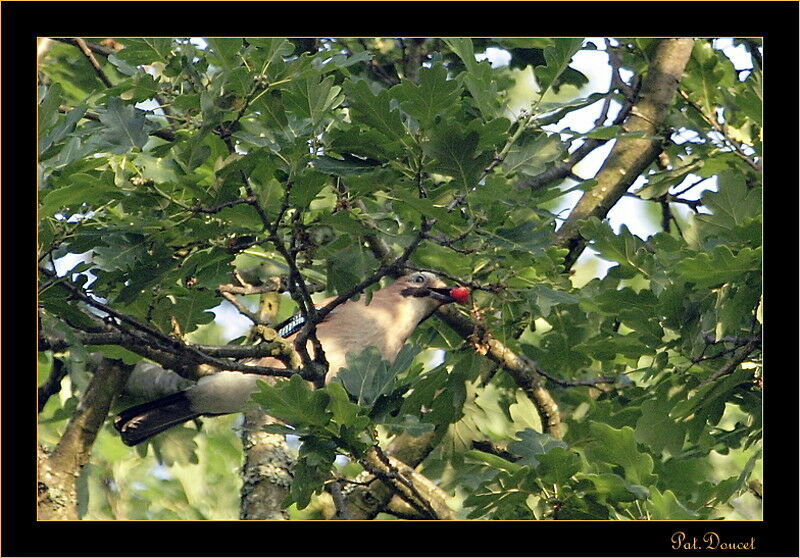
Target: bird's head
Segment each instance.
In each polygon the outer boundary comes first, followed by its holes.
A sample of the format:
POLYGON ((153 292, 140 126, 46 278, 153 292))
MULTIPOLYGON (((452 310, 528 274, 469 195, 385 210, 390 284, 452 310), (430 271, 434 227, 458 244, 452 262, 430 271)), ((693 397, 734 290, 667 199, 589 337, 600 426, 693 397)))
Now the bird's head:
POLYGON ((449 286, 432 273, 419 271, 400 277, 394 284, 402 297, 425 298, 431 301, 431 306, 435 308, 443 304, 454 302, 462 304, 466 302, 469 296, 469 291, 466 287, 457 286, 453 287, 449 286))

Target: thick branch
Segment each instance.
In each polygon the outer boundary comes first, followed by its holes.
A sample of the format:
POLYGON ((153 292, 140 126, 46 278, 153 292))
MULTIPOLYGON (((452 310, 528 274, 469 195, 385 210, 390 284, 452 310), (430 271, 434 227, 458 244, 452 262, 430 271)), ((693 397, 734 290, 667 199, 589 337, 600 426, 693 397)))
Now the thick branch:
MULTIPOLYGON (((130 316, 121 313, 103 303, 99 302, 65 277, 61 277, 58 284, 63 287, 75 298, 108 314, 111 319, 107 319, 106 323, 121 333, 130 337, 128 349, 148 357, 179 373, 188 366, 200 364, 210 365, 220 370, 229 370, 269 376, 289 377, 294 374, 298 374, 307 379, 307 372, 289 369, 260 366, 252 366, 229 360, 224 360, 209 355, 196 346, 189 345, 175 338, 170 337, 130 316), (164 353, 174 357, 164 359, 164 353)), ((51 271, 40 268, 43 273, 49 277, 55 278, 51 271)), ((227 348, 226 350, 235 352, 239 349, 227 348)))
MULTIPOLYGON (((621 125, 628 116, 635 100, 637 85, 639 81, 639 76, 634 76, 633 86, 629 85, 620 77, 619 70, 622 64, 620 56, 611 47, 608 40, 606 40, 607 50, 611 67, 611 83, 599 116, 595 122, 595 127, 604 126, 609 111, 613 92, 618 89, 624 96, 625 100, 611 125, 621 125)), ((549 168, 541 173, 524 180, 517 186, 523 189, 528 188, 534 191, 538 190, 556 181, 569 177, 572 172, 572 168, 590 153, 611 140, 592 138, 586 138, 582 144, 568 156, 566 160, 549 168)))
POLYGON ((543 385, 541 372, 535 363, 523 355, 519 355, 498 340, 482 326, 467 318, 451 307, 443 306, 437 312, 438 316, 464 338, 470 341, 478 352, 496 362, 505 369, 536 406, 544 430, 557 439, 561 439, 562 434, 560 427, 561 420, 557 404, 551 394, 543 385))
POLYGON ((71 418, 57 446, 51 455, 45 455, 40 448, 39 469, 39 519, 78 519, 78 507, 77 480, 83 467, 88 463, 92 446, 100 429, 108 414, 112 402, 122 388, 130 369, 120 361, 101 358, 92 362, 95 372, 77 409, 71 418))
POLYGON ((346 501, 348 506, 345 512, 350 518, 370 518, 392 500, 392 496, 396 494, 407 506, 394 505, 395 507, 409 510, 405 513, 429 519, 454 519, 453 512, 446 503, 446 494, 425 476, 415 471, 414 468, 393 456, 386 455, 376 447, 368 451, 362 462, 364 468, 382 482, 369 484, 369 488, 361 491, 361 499, 350 498, 346 501), (365 502, 365 507, 350 507, 365 502), (366 499, 367 494, 370 498, 366 499))
POLYGON ((647 75, 643 82, 640 96, 622 127, 625 133, 641 132, 643 137, 626 137, 618 138, 609 156, 596 176, 597 184, 583 195, 557 234, 557 245, 570 249, 565 261, 565 269, 570 269, 587 244, 578 231, 582 221, 593 216, 602 219, 625 193, 635 180, 657 157, 661 143, 657 135, 661 129, 693 47, 693 39, 681 38, 677 39, 663 39, 657 47, 647 75))

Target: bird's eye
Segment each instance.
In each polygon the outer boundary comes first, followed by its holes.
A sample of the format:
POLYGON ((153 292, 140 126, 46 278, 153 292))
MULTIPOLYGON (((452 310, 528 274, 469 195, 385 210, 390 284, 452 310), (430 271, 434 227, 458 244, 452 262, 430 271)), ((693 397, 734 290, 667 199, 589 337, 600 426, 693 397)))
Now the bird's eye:
POLYGON ((415 275, 412 280, 415 283, 420 284, 425 283, 425 277, 422 275, 415 275))

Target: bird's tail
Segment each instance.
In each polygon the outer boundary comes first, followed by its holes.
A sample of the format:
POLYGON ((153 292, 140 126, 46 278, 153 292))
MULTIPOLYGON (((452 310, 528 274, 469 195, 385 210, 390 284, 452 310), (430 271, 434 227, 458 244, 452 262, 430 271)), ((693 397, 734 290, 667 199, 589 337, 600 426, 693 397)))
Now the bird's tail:
POLYGON ((178 424, 197 418, 200 414, 192 411, 189 399, 184 392, 178 392, 167 396, 123 410, 114 420, 114 425, 126 445, 134 446, 167 429, 178 424))

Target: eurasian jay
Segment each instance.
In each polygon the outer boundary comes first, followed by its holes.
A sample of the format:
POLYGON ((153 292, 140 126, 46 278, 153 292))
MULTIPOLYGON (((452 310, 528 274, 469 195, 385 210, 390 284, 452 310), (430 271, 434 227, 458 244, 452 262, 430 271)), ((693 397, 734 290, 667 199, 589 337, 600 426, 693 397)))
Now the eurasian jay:
MULTIPOLYGON (((329 383, 346 364, 345 356, 347 352, 358 354, 370 346, 376 347, 387 362, 393 362, 402 347, 417 326, 443 304, 454 302, 464 303, 469 295, 468 289, 461 287, 449 287, 431 272, 415 272, 400 278, 390 285, 373 293, 368 304, 363 296, 357 301, 350 300, 338 306, 316 325, 316 334, 329 365, 325 383, 329 383)), ((232 371, 223 371, 202 378, 190 388, 122 411, 115 419, 114 424, 126 445, 136 445, 171 427, 204 415, 216 415, 240 412, 251 402, 251 393, 258 391, 258 379, 265 379, 258 375, 232 371)), ((295 316, 276 327, 279 335, 293 341, 303 325, 302 316, 295 316)), ((266 357, 252 362, 257 365, 281 368, 286 368, 281 361, 273 357, 266 357)), ((319 307, 324 306, 334 298, 320 302, 319 307)), ((309 354, 313 357, 313 347, 308 343, 309 354)))

